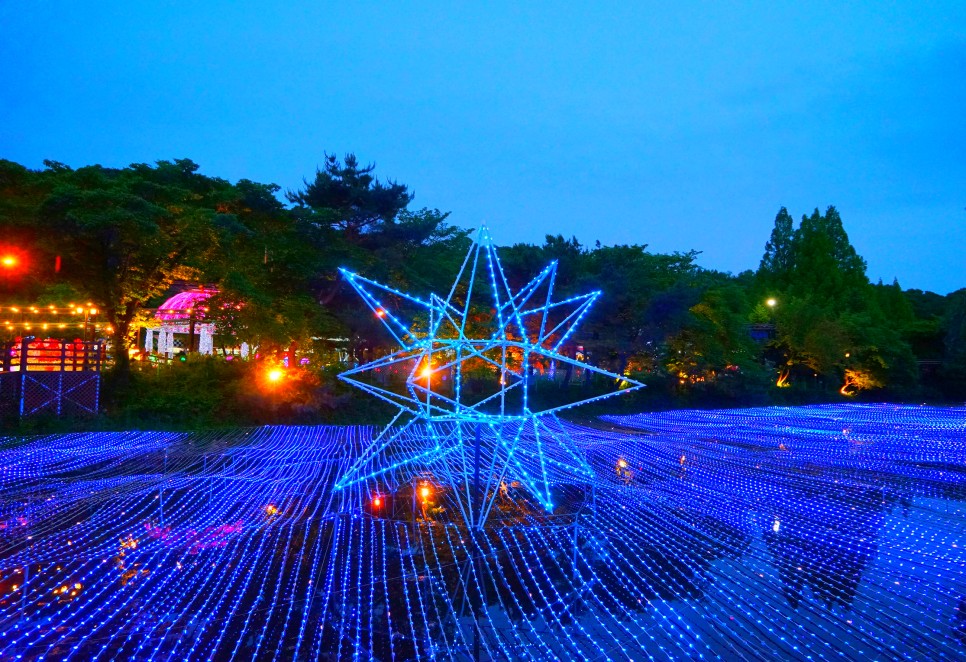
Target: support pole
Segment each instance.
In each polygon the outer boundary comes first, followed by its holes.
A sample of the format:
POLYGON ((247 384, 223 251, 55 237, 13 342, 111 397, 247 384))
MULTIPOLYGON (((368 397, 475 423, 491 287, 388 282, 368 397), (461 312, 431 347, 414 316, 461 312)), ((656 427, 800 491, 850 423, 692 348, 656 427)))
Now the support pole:
POLYGON ((482 529, 482 523, 480 520, 482 516, 481 497, 481 475, 481 423, 477 422, 475 429, 475 446, 474 469, 474 491, 473 514, 474 525, 477 530, 482 529))
POLYGON ((164 523, 164 519, 163 490, 167 467, 168 451, 165 447, 161 480, 159 484, 159 491, 158 495, 159 499, 159 515, 160 525, 163 529, 164 523))
POLYGON ((482 533, 482 515, 481 482, 480 478, 481 468, 481 423, 477 422, 475 430, 474 484, 474 498, 473 507, 474 531, 472 531, 475 570, 480 596, 480 603, 475 614, 474 662, 479 662, 481 645, 481 613, 485 606, 482 577, 482 551, 480 541, 482 533))

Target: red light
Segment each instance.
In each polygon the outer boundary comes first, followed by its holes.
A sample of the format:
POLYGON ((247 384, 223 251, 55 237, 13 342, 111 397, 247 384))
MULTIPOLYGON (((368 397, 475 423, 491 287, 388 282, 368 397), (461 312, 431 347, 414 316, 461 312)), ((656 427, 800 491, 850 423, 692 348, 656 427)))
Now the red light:
POLYGON ((376 311, 376 315, 381 318, 385 316, 386 314, 386 312, 384 310, 380 309, 376 311))
POLYGON ((7 245, 0 245, 0 271, 9 275, 21 275, 26 272, 28 264, 27 255, 24 251, 16 247, 7 245))
POLYGON ((380 497, 375 497, 372 502, 373 506, 377 508, 379 508, 382 504, 382 498, 380 497))

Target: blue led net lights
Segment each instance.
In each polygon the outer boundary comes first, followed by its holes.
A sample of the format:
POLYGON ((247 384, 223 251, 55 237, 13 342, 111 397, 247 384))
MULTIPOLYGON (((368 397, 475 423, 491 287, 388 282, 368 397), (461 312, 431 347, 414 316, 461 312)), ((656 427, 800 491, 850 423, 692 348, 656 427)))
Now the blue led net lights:
POLYGON ((561 350, 601 292, 560 299, 554 297, 555 261, 517 290, 510 286, 488 229, 484 226, 471 246, 447 296, 416 297, 343 269, 342 275, 400 345, 400 350, 342 373, 339 378, 399 408, 396 418, 383 430, 336 484, 337 489, 378 479, 393 487, 419 476, 436 476, 455 489, 456 504, 468 525, 482 527, 502 484, 519 484, 547 510, 553 510, 551 473, 569 469, 573 476, 586 480, 592 472, 564 429, 552 421, 560 411, 644 387, 640 382, 585 363, 561 350), (561 405, 538 408, 529 395, 536 366, 552 364, 581 369, 586 377, 595 374, 607 377, 616 390, 561 405), (473 387, 482 371, 497 385, 488 391, 473 387), (393 389, 384 378, 390 372, 404 376, 403 384, 393 389), (482 503, 474 503, 480 491, 485 495, 482 503))
POLYGON ((966 408, 849 405, 719 411, 684 411, 609 418, 595 429, 558 421, 592 470, 593 508, 569 469, 548 468, 556 508, 549 513, 510 485, 499 487, 489 526, 474 546, 459 514, 446 511, 449 489, 437 473, 430 498, 409 512, 412 495, 373 491, 379 484, 368 480, 335 491, 351 457, 367 447, 374 429, 273 427, 216 434, 106 433, 51 436, 0 445, 0 659, 314 659, 464 659, 471 654, 480 595, 484 659, 962 659, 966 651, 966 408), (479 547, 483 563, 468 562, 479 547))

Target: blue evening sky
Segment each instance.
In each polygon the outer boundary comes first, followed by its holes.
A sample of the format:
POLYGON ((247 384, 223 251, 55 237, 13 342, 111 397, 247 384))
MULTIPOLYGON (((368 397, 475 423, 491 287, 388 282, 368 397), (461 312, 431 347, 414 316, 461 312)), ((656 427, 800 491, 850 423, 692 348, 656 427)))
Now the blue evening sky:
POLYGON ((796 220, 816 207, 838 206, 853 244, 869 263, 869 277, 944 293, 966 286, 966 2, 757 3, 734 10, 729 3, 565 3, 310 2, 7 2, 0 5, 0 157, 38 168, 46 157, 76 166, 94 163, 117 166, 166 158, 191 157, 207 174, 297 186, 322 160, 323 152, 354 152, 364 161, 376 161, 378 174, 408 184, 416 193, 415 205, 451 211, 454 223, 471 228, 486 220, 499 243, 541 242, 545 233, 576 235, 584 244, 645 243, 657 252, 700 250, 702 266, 735 272, 756 268, 779 206, 786 205, 796 220))

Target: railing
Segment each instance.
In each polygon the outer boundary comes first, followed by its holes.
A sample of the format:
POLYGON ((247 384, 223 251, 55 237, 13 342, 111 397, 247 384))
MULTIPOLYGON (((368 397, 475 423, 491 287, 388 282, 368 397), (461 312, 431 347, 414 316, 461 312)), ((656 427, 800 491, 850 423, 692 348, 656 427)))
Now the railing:
POLYGON ((105 363, 106 353, 104 343, 97 341, 64 341, 57 339, 45 339, 25 338, 21 340, 9 342, 2 345, 2 361, 0 361, 0 373, 40 371, 47 372, 100 372, 105 363))

